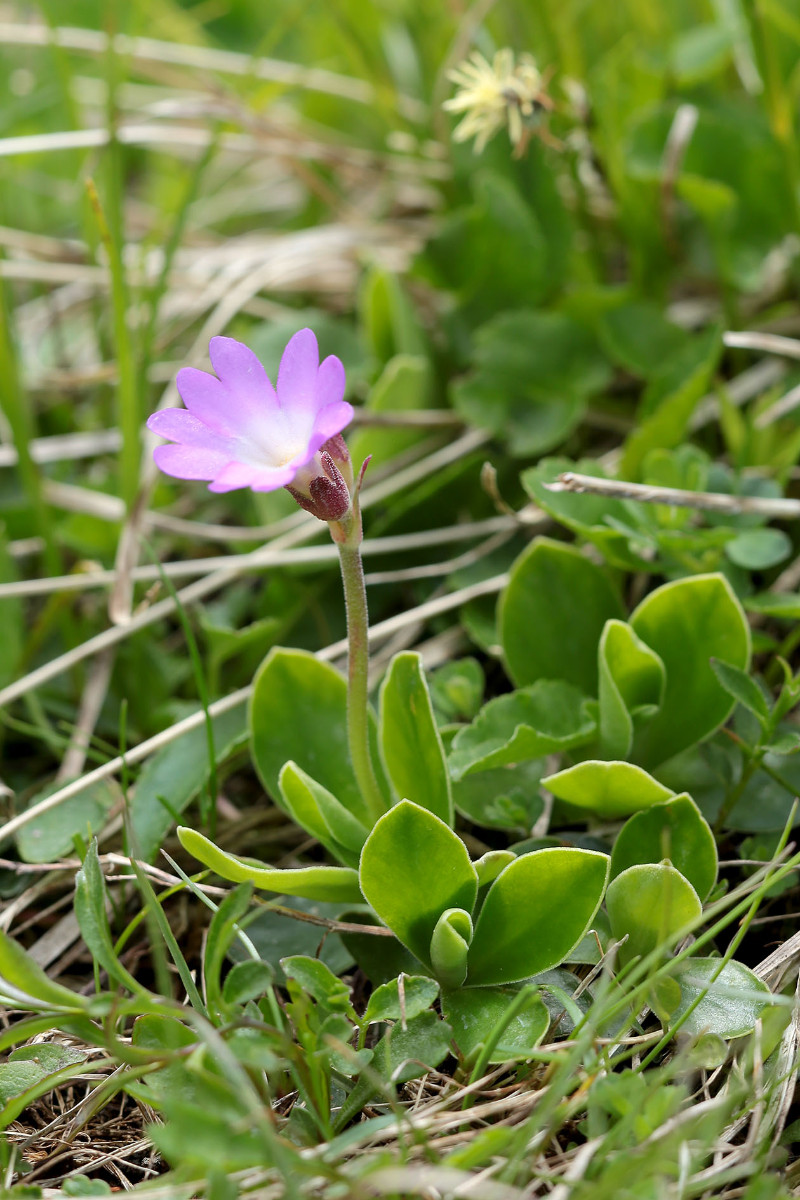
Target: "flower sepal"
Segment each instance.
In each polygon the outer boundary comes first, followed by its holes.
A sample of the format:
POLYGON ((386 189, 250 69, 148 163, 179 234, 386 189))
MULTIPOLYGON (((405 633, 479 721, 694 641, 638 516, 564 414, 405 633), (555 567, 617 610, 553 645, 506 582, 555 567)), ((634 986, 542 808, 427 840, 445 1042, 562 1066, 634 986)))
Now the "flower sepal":
POLYGON ((338 436, 326 443, 308 466, 297 473, 292 483, 285 487, 301 507, 319 519, 328 522, 339 522, 353 509, 350 488, 352 484, 352 466, 349 470, 351 482, 350 487, 330 450, 331 442, 341 443, 333 448, 340 462, 344 463, 343 450, 348 467, 350 460, 343 438, 338 436))

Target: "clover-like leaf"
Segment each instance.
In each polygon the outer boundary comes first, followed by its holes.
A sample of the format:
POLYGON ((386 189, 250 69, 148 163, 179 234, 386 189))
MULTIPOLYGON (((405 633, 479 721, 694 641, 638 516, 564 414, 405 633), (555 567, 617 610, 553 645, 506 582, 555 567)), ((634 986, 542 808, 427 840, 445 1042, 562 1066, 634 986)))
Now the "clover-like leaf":
POLYGON ((710 1033, 727 1040, 749 1033, 772 1001, 772 995, 767 985, 743 964, 732 960, 722 965, 720 958, 688 958, 673 969, 672 977, 680 986, 680 998, 678 1004, 669 1014, 669 1020, 674 1023, 688 1012, 681 1025, 681 1031, 697 1037, 710 1033))
POLYGON ((534 759, 585 744, 593 738, 596 726, 588 711, 586 699, 574 686, 559 680, 540 680, 533 685, 493 699, 484 706, 473 723, 458 732, 452 744, 449 760, 450 772, 457 781, 471 773, 534 759))

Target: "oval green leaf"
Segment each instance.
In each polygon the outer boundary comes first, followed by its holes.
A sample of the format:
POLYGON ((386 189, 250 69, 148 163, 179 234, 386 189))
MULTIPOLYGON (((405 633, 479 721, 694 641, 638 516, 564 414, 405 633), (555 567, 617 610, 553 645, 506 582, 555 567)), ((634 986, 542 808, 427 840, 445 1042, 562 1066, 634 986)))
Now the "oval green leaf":
POLYGON ((586 933, 602 900, 608 876, 609 860, 606 855, 593 851, 569 848, 548 848, 523 855, 507 866, 492 884, 481 909, 470 949, 467 983, 470 987, 513 983, 560 964, 586 933))
POLYGON ((684 929, 689 933, 689 926, 701 915, 702 906, 696 891, 685 877, 669 863, 630 866, 615 878, 608 887, 606 903, 612 934, 615 939, 628 938, 619 950, 620 960, 626 962, 638 956, 646 956, 671 939, 673 935, 684 929))
POLYGON ((369 830, 326 789, 293 762, 286 762, 279 776, 279 788, 285 807, 297 823, 311 834, 346 866, 357 867, 360 851, 369 830))
POLYGON ((438 920, 447 909, 458 908, 471 912, 477 895, 477 875, 462 840, 443 821, 428 810, 407 801, 401 801, 378 820, 362 850, 359 877, 363 895, 383 922, 418 959, 430 968, 431 939, 438 920))
POLYGON ((693 1004, 697 1003, 681 1025, 681 1032, 697 1037, 710 1033, 727 1040, 750 1033, 771 1002, 772 995, 767 985, 748 968, 739 962, 731 961, 721 967, 721 960, 713 958, 690 958, 681 963, 673 970, 672 977, 680 984, 680 1002, 669 1018, 671 1023, 676 1023, 693 1004))
POLYGON ((630 625, 615 619, 606 622, 600 641, 598 656, 599 684, 599 739, 602 752, 610 759, 621 759, 627 756, 632 745, 634 728, 633 715, 644 707, 658 707, 662 701, 665 685, 665 668, 658 655, 637 637, 630 625))
POLYGON ((602 819, 614 819, 628 816, 671 798, 673 793, 641 768, 626 762, 588 760, 543 779, 542 783, 559 799, 591 812, 602 819))
POLYGON ((744 612, 724 575, 714 574, 681 579, 665 584, 647 596, 631 616, 631 625, 638 636, 659 655, 666 669, 666 684, 663 702, 659 710, 634 737, 634 757, 645 766, 654 767, 714 732, 730 715, 735 702, 718 681, 709 663, 712 657, 746 670, 750 660, 751 638, 744 612))
POLYGON ((441 738, 434 718, 430 695, 419 655, 411 651, 394 656, 381 689, 379 711, 379 742, 387 775, 399 798, 410 800, 434 813, 449 825, 453 824, 453 804, 448 773, 441 738))
POLYGON ((351 903, 362 901, 357 872, 352 868, 318 865, 296 868, 280 869, 237 857, 222 850, 201 833, 186 827, 179 827, 177 833, 182 846, 199 861, 222 877, 236 883, 251 882, 258 888, 280 894, 304 897, 311 900, 351 903))
POLYGON ((624 617, 620 599, 604 570, 571 546, 544 538, 538 538, 519 557, 512 568, 508 585, 501 598, 499 610, 500 635, 509 675, 517 686, 524 686, 542 679, 564 680, 590 695, 597 695, 597 648, 606 620, 624 617))
POLYGON ((349 758, 346 709, 347 685, 344 677, 329 664, 320 661, 313 654, 297 649, 273 648, 256 674, 249 710, 251 753, 259 777, 272 798, 280 804, 279 775, 285 763, 292 760, 340 801, 347 809, 368 826, 372 823, 358 788, 349 758))
POLYGON ((686 793, 634 815, 628 820, 616 838, 611 857, 611 878, 615 878, 630 866, 646 863, 658 863, 667 858, 688 879, 701 899, 705 901, 716 881, 718 862, 716 843, 713 833, 694 802, 686 793))
POLYGON ((475 1056, 484 1045, 492 1044, 486 1062, 491 1063, 502 1063, 529 1059, 546 1034, 550 1024, 550 1014, 539 994, 533 991, 526 1003, 508 1020, 507 1015, 519 992, 519 987, 488 987, 484 988, 466 988, 442 993, 442 1013, 451 1027, 460 1052, 466 1059, 475 1056))

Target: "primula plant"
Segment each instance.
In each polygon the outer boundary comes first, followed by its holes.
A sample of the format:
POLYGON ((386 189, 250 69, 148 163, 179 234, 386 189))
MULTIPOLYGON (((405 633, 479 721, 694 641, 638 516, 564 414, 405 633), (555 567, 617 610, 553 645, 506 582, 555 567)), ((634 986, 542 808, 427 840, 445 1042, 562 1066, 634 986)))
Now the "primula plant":
POLYGON ((3 8, 0 264, 0 1190, 22 1200, 127 1191, 210 1200, 472 1195, 515 1200, 790 1199, 800 1183, 797 891, 800 772, 799 416, 797 30, 788 0, 614 6, 557 0, 499 5, 339 4, 126 4, 124 22, 91 26, 91 4, 11 4, 3 8))
MULTIPOLYGON (((357 490, 341 431, 352 417, 341 362, 330 356, 320 365, 314 333, 305 329, 291 339, 282 357, 275 390, 253 352, 230 339, 214 339, 210 356, 219 378, 192 369, 179 372, 178 386, 189 410, 156 413, 149 428, 183 442, 154 451, 159 467, 182 478, 212 478, 210 489, 286 487, 302 507, 327 522, 341 554, 348 625, 349 667, 347 688, 335 669, 300 651, 272 649, 257 676, 250 711, 251 755, 268 792, 337 862, 282 869, 227 853, 197 829, 179 828, 182 846, 224 878, 276 893, 371 909, 409 955, 409 970, 428 973, 442 988, 442 1007, 461 1052, 498 1060, 532 1050, 550 1022, 534 981, 565 962, 591 929, 610 881, 605 914, 587 942, 590 959, 616 943, 620 964, 645 961, 697 926, 716 880, 717 852, 710 828, 686 790, 677 792, 648 773, 714 733, 731 714, 735 700, 726 679, 745 675, 750 659, 750 631, 740 605, 723 575, 697 575, 656 588, 627 619, 615 585, 605 570, 570 546, 540 538, 516 561, 500 602, 498 624, 507 670, 518 689, 489 701, 444 747, 420 657, 407 651, 392 658, 380 690, 377 721, 367 698, 368 635, 357 490), (454 785, 485 785, 484 796, 493 802, 498 768, 535 772, 556 801, 597 821, 626 819, 610 858, 598 848, 556 845, 490 850, 473 861, 455 827, 454 785), (526 1014, 514 1045, 497 1033, 518 1002, 526 1014), (541 777, 557 755, 562 769, 541 777)), ((670 973, 649 999, 666 1021, 676 1013, 687 1030, 699 1031, 692 988, 702 970, 721 987, 761 994, 764 987, 740 966, 694 957, 670 973)), ((742 1032, 738 1017, 711 1023, 722 1038, 742 1032)), ((766 1002, 756 1000, 749 1010, 754 1019, 766 1002)), ((382 955, 387 974, 397 952, 382 955)))
MULTIPOLYGON (((408 652, 393 658, 381 689, 376 739, 370 739, 375 720, 367 698, 367 610, 360 552, 361 532, 358 497, 364 466, 355 482, 341 431, 353 415, 343 398, 345 381, 341 361, 331 356, 320 365, 316 337, 304 329, 290 340, 281 361, 275 390, 254 353, 232 339, 214 338, 209 349, 218 378, 187 368, 178 374, 178 386, 188 410, 165 410, 150 417, 149 428, 179 443, 154 450, 158 466, 181 479, 212 479, 210 490, 287 488, 301 506, 326 522, 340 550, 348 626, 349 662, 347 692, 336 670, 296 651, 272 650, 257 679, 250 714, 253 759, 271 795, 341 864, 279 869, 228 855, 198 830, 178 829, 184 847, 226 879, 309 899, 369 905, 409 952, 447 990, 479 986, 484 1024, 496 1024, 497 1002, 488 987, 515 983, 559 965, 587 931, 601 903, 608 876, 608 859, 597 851, 575 848, 542 849, 517 856, 510 851, 490 851, 474 863, 453 827, 455 818, 449 771, 419 656, 408 652), (294 740, 298 758, 281 761, 294 740), (345 708, 347 740, 341 736, 345 708), (317 776, 304 768, 316 763, 317 776)), ((450 1015, 458 1026, 458 1000, 449 1000, 450 1015)))

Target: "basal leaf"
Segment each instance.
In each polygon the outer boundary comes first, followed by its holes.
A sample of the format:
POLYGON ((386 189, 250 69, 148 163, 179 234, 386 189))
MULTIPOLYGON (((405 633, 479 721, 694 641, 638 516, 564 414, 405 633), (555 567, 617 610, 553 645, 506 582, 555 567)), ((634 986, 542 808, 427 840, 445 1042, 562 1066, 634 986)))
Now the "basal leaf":
POLYGON ((359 876, 363 894, 381 919, 403 944, 425 965, 431 966, 430 952, 431 939, 438 920, 446 910, 456 908, 471 912, 477 895, 477 876, 463 841, 442 821, 428 810, 404 800, 388 811, 374 826, 362 852, 359 876))
POLYGON ((544 778, 542 782, 556 797, 580 808, 588 810, 603 819, 613 819, 628 816, 671 798, 672 793, 641 768, 624 761, 588 760, 544 778))
POLYGON ((749 666, 751 644, 749 627, 744 613, 727 580, 719 574, 683 578, 663 585, 647 596, 632 614, 630 622, 634 631, 662 660, 667 675, 663 701, 659 711, 635 734, 633 756, 646 767, 654 767, 708 736, 724 722, 731 712, 735 702, 716 679, 710 660, 715 658, 744 670, 749 666))
POLYGON ((522 855, 506 867, 492 884, 481 908, 469 954, 468 987, 513 983, 559 964, 586 933, 602 900, 608 876, 609 861, 606 855, 593 851, 568 848, 550 848, 522 855))
POLYGON ((540 680, 531 686, 496 698, 488 702, 471 725, 459 731, 453 742, 449 758, 450 772, 457 781, 471 773, 523 762, 587 743, 595 733, 595 722, 587 711, 585 697, 572 685, 556 680, 540 680))
POLYGON ((394 655, 381 689, 380 697, 379 740, 386 772, 399 798, 408 799, 432 812, 451 826, 453 822, 453 804, 447 767, 440 735, 434 719, 433 710, 420 656, 412 651, 394 655))
POLYGON ((620 600, 605 571, 573 547, 538 537, 512 567, 509 583, 501 598, 499 610, 500 636, 509 673, 516 686, 525 686, 541 679, 564 680, 590 695, 596 695, 598 678, 597 647, 607 619, 624 617, 620 600))
POLYGON ((258 888, 281 894, 304 897, 313 900, 352 903, 362 900, 356 871, 350 868, 321 865, 284 869, 276 868, 228 854, 199 832, 185 827, 179 827, 177 833, 185 850, 222 877, 236 883, 251 882, 258 888))

